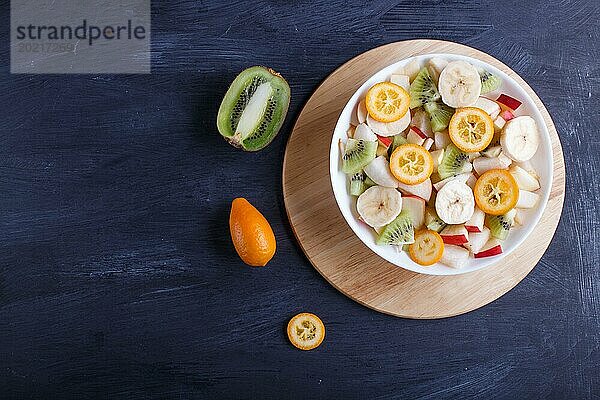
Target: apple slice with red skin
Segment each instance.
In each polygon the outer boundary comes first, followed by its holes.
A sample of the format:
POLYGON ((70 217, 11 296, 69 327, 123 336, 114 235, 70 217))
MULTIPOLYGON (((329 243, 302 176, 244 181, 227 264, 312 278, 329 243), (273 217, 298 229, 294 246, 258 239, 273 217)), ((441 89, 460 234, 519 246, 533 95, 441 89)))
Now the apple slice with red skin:
MULTIPOLYGON (((504 94, 501 94, 495 102, 500 106, 501 112, 499 113, 499 117, 504 120, 504 123, 514 118, 515 118, 514 112, 521 104, 521 102, 511 97, 504 94)), ((499 122, 497 128, 501 129, 504 124, 499 122)))
POLYGON ((431 138, 427 138, 424 143, 423 146, 425 149, 429 151, 432 147, 434 143, 434 139, 431 138))
POLYGON ((443 253, 442 257, 440 261, 441 263, 450 267, 459 269, 463 267, 468 263, 469 257, 469 251, 463 247, 449 244, 445 244, 443 253))
POLYGON ((425 138, 414 129, 412 129, 416 127, 411 127, 407 134, 407 138, 406 138, 408 143, 415 144, 421 146, 423 145, 426 139, 426 136, 425 138))
POLYGON ((522 103, 516 99, 513 98, 505 94, 501 94, 496 101, 497 102, 505 106, 514 111, 515 110, 519 108, 522 103))
POLYGON ((469 242, 463 245, 472 253, 474 254, 480 252, 490 239, 491 235, 490 229, 484 226, 481 232, 477 232, 469 233, 469 242))
POLYGON ((429 137, 417 127, 416 126, 412 126, 409 128, 413 131, 423 139, 425 140, 429 137))
POLYGON ((445 244, 458 245, 463 245, 469 242, 468 236, 468 232, 464 225, 449 225, 441 231, 440 235, 442 239, 445 244))
POLYGON ((420 184, 412 185, 405 184, 401 182, 398 185, 398 187, 403 194, 408 195, 413 195, 419 197, 427 202, 430 200, 432 192, 432 186, 431 179, 429 178, 420 184))
POLYGON ((465 227, 468 232, 482 232, 483 227, 485 218, 485 213, 476 206, 475 206, 473 214, 470 220, 465 223, 465 227))
POLYGON ((506 121, 508 121, 515 118, 514 114, 509 110, 505 110, 500 113, 500 117, 501 117, 506 121))
POLYGON ((393 141, 393 137, 385 137, 378 135, 376 135, 380 143, 387 148, 389 148, 393 141))
POLYGON ((497 255, 502 254, 502 250, 501 243, 498 239, 491 238, 486 244, 479 252, 474 254, 474 258, 478 259, 479 258, 483 258, 497 255))

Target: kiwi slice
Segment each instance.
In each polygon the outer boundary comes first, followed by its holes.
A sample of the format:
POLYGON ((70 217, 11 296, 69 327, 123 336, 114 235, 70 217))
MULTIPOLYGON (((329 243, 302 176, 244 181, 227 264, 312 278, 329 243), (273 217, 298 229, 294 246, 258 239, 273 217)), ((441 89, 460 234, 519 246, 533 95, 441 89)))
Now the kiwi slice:
POLYGON ((365 184, 365 190, 369 188, 369 187, 376 186, 376 183, 369 178, 369 177, 365 175, 364 186, 365 184))
POLYGON ((410 102, 410 108, 413 109, 422 106, 427 103, 436 101, 440 99, 440 95, 434 82, 427 68, 422 68, 410 86, 409 92, 411 101, 410 102))
POLYGON ((478 69, 481 81, 481 94, 488 93, 495 90, 499 88, 502 82, 501 78, 483 69, 478 69))
POLYGON ((352 175, 350 179, 350 194, 354 196, 358 196, 362 194, 366 189, 366 187, 364 183, 366 176, 363 172, 363 170, 352 175))
POLYGON ((481 155, 490 158, 498 157, 500 154, 502 150, 501 146, 488 146, 486 149, 481 152, 481 155))
POLYGON ((428 207, 425 212, 425 223, 428 229, 432 230, 439 233, 445 228, 447 224, 442 221, 437 214, 434 208, 428 207))
POLYGON ((445 179, 452 176, 460 174, 464 172, 468 171, 466 164, 469 162, 469 155, 459 149, 452 143, 451 143, 446 147, 442 161, 438 167, 438 173, 441 179, 445 179))
POLYGON ((247 151, 257 151, 268 145, 278 133, 285 119, 290 101, 290 89, 288 83, 276 72, 271 69, 260 66, 255 66, 242 71, 234 80, 225 95, 219 109, 217 119, 217 127, 222 136, 232 145, 247 151))
POLYGON ((403 210, 391 223, 386 226, 375 242, 379 245, 397 245, 409 243, 414 243, 414 229, 409 210, 403 210))
POLYGON ((375 158, 378 145, 377 141, 370 141, 358 140, 349 138, 346 143, 345 150, 342 156, 342 170, 347 174, 355 174, 361 170, 375 158))
POLYGON ((445 104, 437 102, 429 102, 424 104, 424 108, 428 115, 430 119, 432 129, 434 132, 438 132, 442 131, 447 128, 452 117, 454 113, 454 109, 450 107, 445 104))
POLYGON ((507 237, 511 227, 512 227, 515 213, 510 211, 504 215, 494 216, 490 215, 486 215, 486 224, 489 228, 492 236, 498 239, 503 240, 507 237))
POLYGON ((404 144, 408 143, 407 139, 401 134, 400 134, 393 136, 393 141, 391 146, 390 147, 389 155, 391 155, 396 148, 401 145, 404 144))

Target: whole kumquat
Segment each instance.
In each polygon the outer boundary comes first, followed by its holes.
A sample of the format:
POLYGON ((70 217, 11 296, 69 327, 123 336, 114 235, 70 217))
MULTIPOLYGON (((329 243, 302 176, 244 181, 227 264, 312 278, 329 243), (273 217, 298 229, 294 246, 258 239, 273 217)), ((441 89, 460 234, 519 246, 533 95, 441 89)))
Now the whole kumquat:
POLYGON ((247 264, 251 266, 265 266, 272 258, 276 250, 276 240, 271 226, 262 214, 244 198, 237 198, 233 200, 231 210, 229 221, 231 237, 235 248, 241 259, 247 264))

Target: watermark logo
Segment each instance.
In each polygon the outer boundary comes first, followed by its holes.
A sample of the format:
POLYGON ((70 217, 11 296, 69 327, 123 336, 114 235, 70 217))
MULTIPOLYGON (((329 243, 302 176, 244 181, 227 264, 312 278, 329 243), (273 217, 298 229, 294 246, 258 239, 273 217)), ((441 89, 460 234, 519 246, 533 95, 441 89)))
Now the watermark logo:
POLYGON ((150 73, 151 62, 150 49, 150 0, 96 0, 92 1, 70 0, 11 0, 11 73, 35 73, 39 74, 54 73, 150 73))

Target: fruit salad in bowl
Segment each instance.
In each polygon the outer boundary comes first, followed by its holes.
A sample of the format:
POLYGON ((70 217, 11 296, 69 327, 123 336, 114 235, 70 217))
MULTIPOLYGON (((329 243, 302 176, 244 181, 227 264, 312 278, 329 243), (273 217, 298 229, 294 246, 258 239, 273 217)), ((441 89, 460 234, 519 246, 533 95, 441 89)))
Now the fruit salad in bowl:
POLYGON ((335 129, 330 150, 330 174, 337 203, 350 227, 371 250, 392 263, 415 272, 438 275, 450 275, 473 271, 495 263, 521 244, 537 223, 548 200, 552 177, 552 154, 549 135, 544 121, 533 100, 511 77, 493 66, 469 57, 447 54, 431 54, 400 61, 380 71, 366 81, 352 97, 342 112, 335 129))

